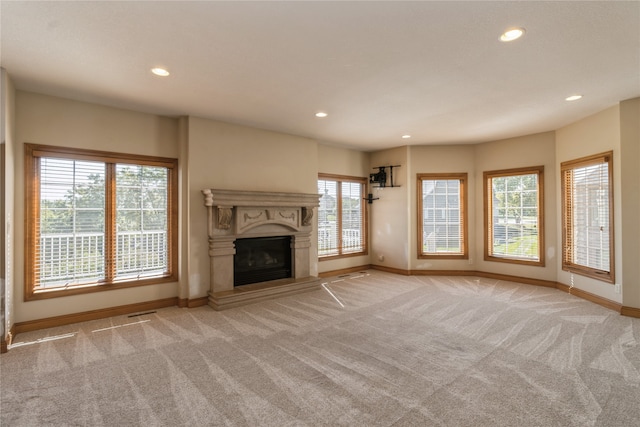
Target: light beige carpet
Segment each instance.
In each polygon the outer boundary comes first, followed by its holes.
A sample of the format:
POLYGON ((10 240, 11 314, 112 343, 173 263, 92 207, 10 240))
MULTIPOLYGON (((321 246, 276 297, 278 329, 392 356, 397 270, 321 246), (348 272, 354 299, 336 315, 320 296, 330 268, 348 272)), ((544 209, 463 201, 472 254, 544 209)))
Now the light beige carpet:
POLYGON ((609 426, 640 426, 640 319, 630 318, 553 289, 472 277, 404 277, 374 270, 340 279, 333 278, 320 290, 220 312, 204 307, 193 309, 171 308, 140 316, 112 318, 17 335, 10 352, 1 356, 1 426, 183 426, 609 426))

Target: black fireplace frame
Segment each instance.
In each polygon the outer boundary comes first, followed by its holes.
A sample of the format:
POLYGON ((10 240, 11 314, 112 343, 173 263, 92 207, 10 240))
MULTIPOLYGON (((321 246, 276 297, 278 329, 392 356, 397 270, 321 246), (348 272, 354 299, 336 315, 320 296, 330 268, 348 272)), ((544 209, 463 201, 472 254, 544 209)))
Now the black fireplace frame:
POLYGON ((291 246, 292 238, 288 235, 281 236, 255 237, 237 239, 234 243, 236 252, 234 256, 234 287, 293 277, 293 250, 291 246))

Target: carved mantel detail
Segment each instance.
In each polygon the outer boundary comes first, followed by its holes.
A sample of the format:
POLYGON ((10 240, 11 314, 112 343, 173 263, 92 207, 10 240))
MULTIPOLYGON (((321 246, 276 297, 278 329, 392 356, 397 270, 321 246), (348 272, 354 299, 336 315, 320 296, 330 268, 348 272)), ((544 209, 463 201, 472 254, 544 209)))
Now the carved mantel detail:
POLYGON ((221 295, 234 290, 233 266, 235 251, 235 240, 239 238, 291 235, 291 242, 293 265, 293 276, 290 282, 298 282, 303 278, 318 279, 310 276, 312 264, 317 262, 315 257, 311 257, 310 244, 313 227, 312 221, 314 208, 318 207, 320 195, 303 193, 283 193, 203 189, 204 203, 207 209, 207 232, 209 244, 210 266, 210 305, 216 308, 221 295))
POLYGON ((301 223, 300 216, 300 209, 292 208, 272 208, 266 209, 237 207, 236 209, 238 216, 236 219, 236 234, 240 234, 254 227, 267 224, 280 224, 297 231, 300 230, 301 223))
POLYGON ((313 217, 313 210, 312 208, 302 207, 302 224, 305 226, 311 225, 311 221, 313 217))
POLYGON ((213 237, 217 230, 234 230, 237 235, 251 228, 269 223, 280 224, 297 231, 303 228, 312 226, 313 209, 319 205, 319 195, 303 193, 274 193, 206 189, 202 191, 205 199, 204 201, 210 215, 209 222, 209 238, 213 237))
POLYGON ((230 229, 231 225, 232 213, 232 207, 226 207, 218 206, 218 215, 217 228, 227 230, 225 229, 230 229))

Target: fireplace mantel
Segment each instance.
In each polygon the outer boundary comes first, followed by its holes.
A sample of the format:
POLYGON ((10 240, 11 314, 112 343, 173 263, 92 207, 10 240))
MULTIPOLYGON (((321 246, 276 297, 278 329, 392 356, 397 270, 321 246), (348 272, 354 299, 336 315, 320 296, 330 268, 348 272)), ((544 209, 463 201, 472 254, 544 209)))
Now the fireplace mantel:
POLYGON ((221 309, 275 296, 284 295, 316 288, 319 284, 319 278, 311 276, 312 264, 316 262, 316 256, 312 257, 310 252, 314 210, 319 206, 319 194, 245 191, 210 189, 203 189, 204 203, 207 209, 207 232, 209 244, 210 268, 210 280, 209 305, 216 309, 221 309), (293 264, 293 278, 253 284, 234 288, 233 266, 235 253, 235 241, 242 238, 291 235, 291 244, 293 264))
POLYGON ((205 206, 212 206, 222 205, 229 206, 249 206, 272 207, 276 206, 299 207, 304 206, 311 207, 315 207, 319 206, 319 199, 320 195, 316 194, 298 193, 270 192, 245 191, 210 189, 201 190, 205 197, 205 206))

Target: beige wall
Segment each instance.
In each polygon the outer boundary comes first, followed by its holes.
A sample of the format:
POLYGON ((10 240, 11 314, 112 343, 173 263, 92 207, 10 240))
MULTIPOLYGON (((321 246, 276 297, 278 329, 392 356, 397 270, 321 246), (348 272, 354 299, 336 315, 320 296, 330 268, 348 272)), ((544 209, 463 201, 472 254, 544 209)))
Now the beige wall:
POLYGON ((622 277, 621 281, 623 285, 622 294, 623 305, 629 307, 640 307, 640 98, 625 101, 620 104, 621 160, 621 208, 622 234, 623 240, 621 244, 622 250, 621 258, 622 266, 622 277))
MULTIPOLYGON (((16 159, 15 182, 15 201, 24 201, 23 158, 25 142, 37 144, 71 147, 176 158, 179 153, 177 140, 178 134, 178 120, 64 99, 25 92, 16 91, 16 139, 14 144, 16 159)), ((15 251, 16 255, 15 270, 15 321, 19 322, 166 298, 178 296, 178 283, 168 283, 66 297, 27 302, 23 301, 24 254, 24 203, 17 202, 15 208, 15 251)))
POLYGON ((369 173, 373 172, 369 164, 370 154, 367 152, 359 151, 322 144, 318 144, 318 173, 322 173, 369 178, 369 173))
MULTIPOLYGON (((189 213, 189 299, 206 296, 209 286, 209 267, 208 244, 206 232, 206 210, 201 190, 207 188, 261 191, 309 193, 317 194, 318 149, 315 141, 305 138, 198 118, 190 117, 188 133, 189 197, 190 202, 189 213)), ((317 243, 312 246, 312 259, 317 259, 317 243)), ((317 275, 317 263, 313 263, 311 274, 317 275)))
POLYGON ((474 233, 477 244, 475 249, 476 269, 481 271, 519 276, 544 280, 555 281, 557 262, 560 249, 557 245, 556 232, 556 198, 557 178, 555 156, 555 136, 554 131, 485 143, 476 146, 476 181, 475 185, 476 203, 476 214, 474 220, 474 233), (535 166, 544 166, 544 190, 545 266, 530 266, 484 260, 484 214, 483 185, 483 172, 490 171, 535 166))
MULTIPOLYGON (((364 177, 368 178, 370 172, 369 159, 369 153, 336 147, 323 144, 318 144, 318 173, 323 173, 354 177, 364 177)), ((332 271, 370 264, 370 258, 368 254, 363 256, 343 258, 335 260, 326 260, 318 262, 318 271, 323 272, 332 271)), ((368 216, 371 205, 367 205, 367 214, 368 216)), ((371 235, 371 227, 368 228, 369 236, 371 235)))
POLYGON ((372 264, 395 269, 409 270, 411 263, 411 254, 409 246, 411 227, 410 221, 411 213, 408 193, 409 173, 409 148, 405 146, 371 153, 370 162, 370 172, 377 172, 377 166, 401 165, 401 168, 394 168, 394 187, 375 188, 370 185, 370 190, 374 198, 380 198, 373 202, 369 209, 370 219, 370 259, 372 264))
MULTIPOLYGON (((622 193, 621 189, 620 106, 615 106, 560 129, 556 131, 556 160, 558 169, 562 162, 613 150, 614 210, 614 243, 616 284, 621 279, 622 253, 621 198, 622 193)), ((621 293, 616 293, 615 288, 612 284, 569 273, 562 270, 561 259, 557 261, 557 281, 569 285, 573 283, 575 287, 616 302, 621 303, 622 299, 621 293)), ((562 223, 558 222, 556 230, 556 244, 557 248, 562 248, 562 223)), ((557 193, 556 217, 561 219, 561 211, 560 194, 557 193)))
POLYGON ((475 173, 475 145, 455 145, 453 146, 417 146, 409 147, 409 181, 407 187, 410 210, 410 222, 409 249, 411 256, 411 269, 420 270, 464 270, 475 269, 475 252, 476 240, 473 232, 475 225, 474 220, 476 216, 475 173), (421 227, 418 223, 418 194, 417 175, 423 173, 468 173, 467 185, 468 199, 468 238, 469 260, 446 260, 418 259, 418 233, 421 227))

